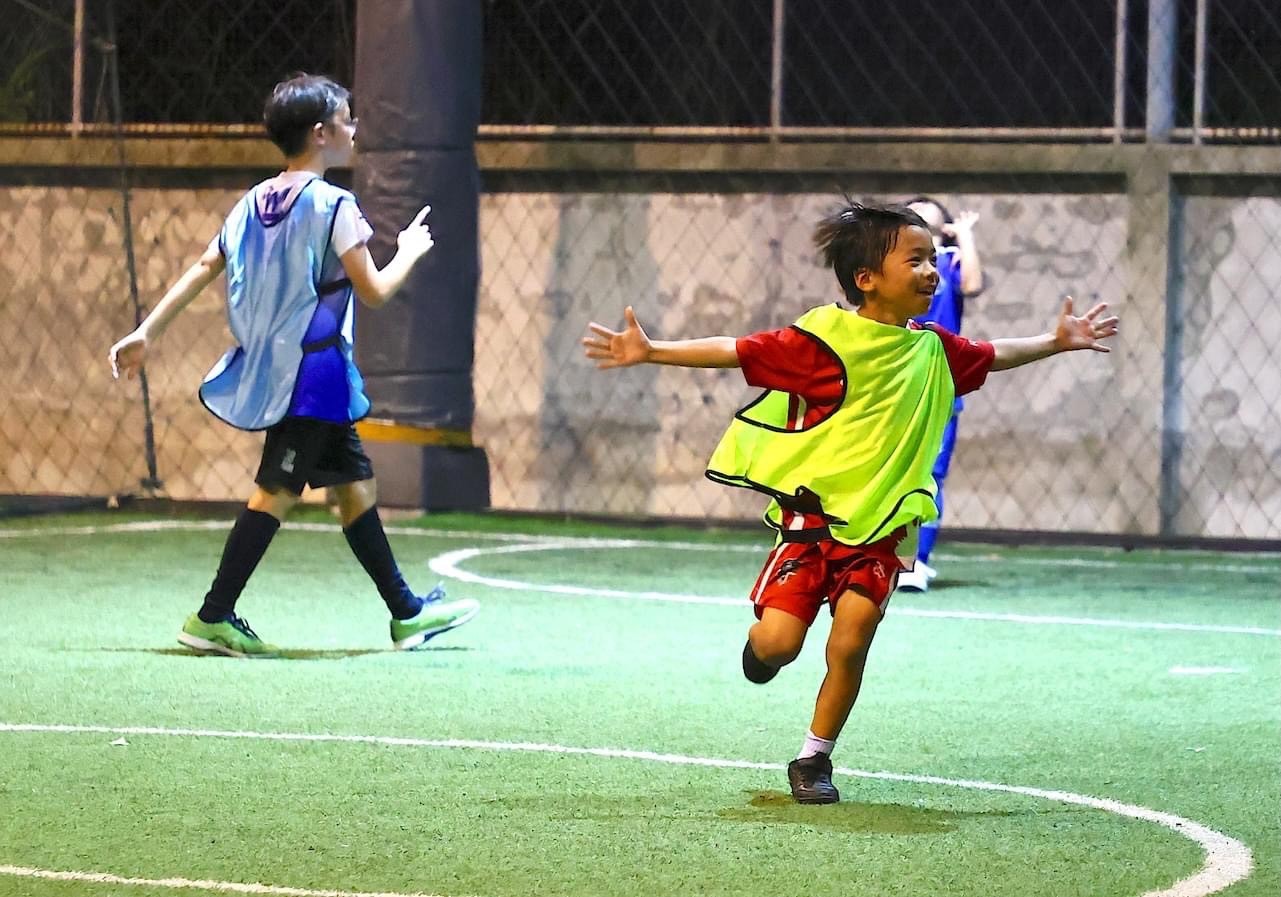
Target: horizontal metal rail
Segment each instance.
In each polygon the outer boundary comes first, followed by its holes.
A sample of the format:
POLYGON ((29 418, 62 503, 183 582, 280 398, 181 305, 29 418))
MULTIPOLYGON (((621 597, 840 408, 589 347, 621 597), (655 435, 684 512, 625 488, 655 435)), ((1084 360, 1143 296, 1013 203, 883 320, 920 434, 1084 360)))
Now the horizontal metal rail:
MULTIPOLYGON (((568 140, 644 140, 699 141, 707 140, 752 142, 778 140, 802 142, 826 141, 983 142, 1044 142, 1089 143, 1113 141, 1118 131, 1112 127, 1043 128, 1039 127, 846 127, 630 126, 572 125, 486 125, 480 125, 476 136, 481 140, 521 139, 568 140)), ((163 123, 124 123, 123 132, 129 136, 165 138, 218 137, 230 138, 261 138, 265 134, 259 124, 163 123)), ((113 125, 87 122, 77 128, 69 123, 0 123, 0 136, 103 136, 116 134, 113 125)), ((1201 140, 1220 142, 1281 142, 1281 127, 1201 128, 1201 140)), ((1193 128, 1175 128, 1170 135, 1175 141, 1192 143, 1197 135, 1193 128)), ((1144 128, 1125 128, 1121 133, 1125 142, 1143 142, 1144 128)))

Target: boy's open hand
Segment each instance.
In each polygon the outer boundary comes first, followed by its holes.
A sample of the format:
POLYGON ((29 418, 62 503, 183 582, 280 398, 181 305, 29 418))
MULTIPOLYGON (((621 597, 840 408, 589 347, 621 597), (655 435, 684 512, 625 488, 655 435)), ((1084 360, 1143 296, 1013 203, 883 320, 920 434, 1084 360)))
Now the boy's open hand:
POLYGON ((1086 349, 1102 352, 1110 352, 1109 348, 1098 341, 1113 336, 1118 332, 1119 320, 1116 316, 1102 317, 1108 307, 1106 303, 1099 303, 1092 308, 1082 317, 1073 316, 1073 299, 1066 296, 1055 332, 1055 346, 1061 351, 1068 351, 1086 349))
POLYGON ((416 258, 426 254, 433 247, 434 243, 429 227, 425 220, 431 209, 431 205, 425 205, 414 218, 408 226, 398 234, 397 241, 398 251, 407 252, 412 257, 416 258))
POLYGON ((961 212, 953 222, 944 223, 941 228, 944 235, 949 237, 956 238, 963 232, 968 233, 973 230, 979 219, 979 213, 967 210, 961 212))
POLYGON ((593 335, 582 339, 586 355, 590 359, 597 361, 597 368, 604 369, 629 366, 645 362, 649 359, 652 344, 637 320, 632 307, 628 306, 624 311, 626 325, 623 331, 614 331, 595 322, 588 323, 593 335))
POLYGON ((136 330, 113 345, 109 351, 109 360, 111 365, 113 377, 118 379, 123 371, 127 379, 131 379, 140 371, 144 364, 147 347, 147 337, 143 334, 136 330))

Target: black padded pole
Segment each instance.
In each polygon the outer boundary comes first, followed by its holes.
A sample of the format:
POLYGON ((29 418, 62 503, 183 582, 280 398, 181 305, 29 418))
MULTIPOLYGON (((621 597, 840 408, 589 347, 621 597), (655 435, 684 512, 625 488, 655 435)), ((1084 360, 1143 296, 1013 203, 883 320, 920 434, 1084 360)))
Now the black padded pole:
POLYGON ((424 203, 433 206, 428 219, 436 245, 419 264, 403 292, 380 310, 358 316, 357 355, 373 405, 372 417, 394 421, 396 428, 364 428, 366 444, 377 469, 384 503, 431 508, 483 507, 488 504, 488 473, 483 451, 469 447, 474 408, 472 376, 476 299, 479 282, 478 212, 480 186, 473 145, 480 116, 482 57, 482 5, 474 0, 362 0, 358 3, 354 105, 358 118, 356 192, 375 233, 370 249, 380 265, 394 254, 396 236, 424 203))

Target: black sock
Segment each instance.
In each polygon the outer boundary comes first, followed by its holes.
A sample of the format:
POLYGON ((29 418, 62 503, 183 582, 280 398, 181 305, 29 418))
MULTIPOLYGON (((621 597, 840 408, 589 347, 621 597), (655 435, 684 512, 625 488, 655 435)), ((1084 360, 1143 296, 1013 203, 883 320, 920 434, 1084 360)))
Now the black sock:
POLYGON ((778 672, 778 668, 766 664, 757 657, 753 650, 749 639, 744 646, 742 661, 744 675, 750 681, 757 684, 763 684, 769 682, 778 672))
POLYGON ((199 618, 206 623, 220 622, 232 617, 237 600, 280 526, 280 521, 268 513, 244 508, 227 538, 217 574, 198 614, 199 618))
POLYGON ((376 507, 372 507, 344 529, 344 534, 351 549, 377 588, 393 617, 397 619, 407 619, 417 614, 421 608, 422 601, 415 596, 406 583, 398 567, 388 542, 376 507))

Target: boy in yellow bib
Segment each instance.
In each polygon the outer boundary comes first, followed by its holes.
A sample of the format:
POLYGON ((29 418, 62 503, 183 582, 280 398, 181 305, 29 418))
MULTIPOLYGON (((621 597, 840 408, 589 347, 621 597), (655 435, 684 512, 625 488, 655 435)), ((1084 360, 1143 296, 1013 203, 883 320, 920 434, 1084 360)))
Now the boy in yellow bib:
POLYGON ((832 803, 840 798, 832 780, 831 752, 858 695, 867 654, 900 570, 914 556, 916 528, 937 517, 932 469, 956 396, 980 388, 989 370, 1004 370, 1072 350, 1110 351, 1098 341, 1116 334, 1119 322, 1100 304, 1078 318, 1067 298, 1054 330, 1036 336, 985 342, 963 339, 935 325, 908 324, 927 310, 939 278, 928 225, 907 207, 849 204, 820 222, 813 238, 853 310, 835 304, 812 309, 787 328, 747 336, 651 341, 629 306, 622 332, 592 322, 585 353, 603 369, 649 363, 711 368, 741 368, 748 383, 767 390, 738 413, 710 459, 706 476, 714 481, 755 490, 771 497, 764 519, 779 535, 751 594, 758 621, 750 628, 743 654, 744 673, 752 682, 765 683, 796 656, 824 601, 834 617, 826 648, 827 670, 802 749, 787 769, 792 795, 800 803, 832 803))

